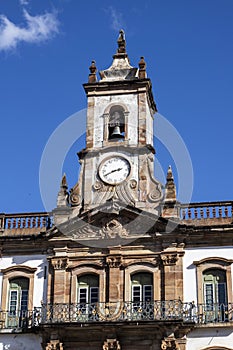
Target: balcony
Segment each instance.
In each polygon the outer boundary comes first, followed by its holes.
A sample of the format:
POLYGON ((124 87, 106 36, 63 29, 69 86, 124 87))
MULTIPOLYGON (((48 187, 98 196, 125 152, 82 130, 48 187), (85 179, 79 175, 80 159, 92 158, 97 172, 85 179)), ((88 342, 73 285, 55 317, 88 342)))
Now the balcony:
POLYGON ((183 222, 187 224, 198 225, 214 225, 231 224, 233 219, 233 201, 223 201, 221 202, 206 202, 196 203, 180 204, 180 218, 183 222))
POLYGON ((228 322, 233 324, 233 304, 214 304, 208 305, 200 304, 196 306, 192 303, 183 303, 179 300, 173 300, 169 301, 160 301, 136 303, 130 302, 103 303, 87 304, 58 304, 44 305, 31 311, 18 312, 18 315, 12 315, 7 311, 0 311, 0 327, 2 332, 7 329, 12 330, 25 330, 43 325, 75 324, 88 324, 105 322, 125 322, 123 323, 131 322, 174 322, 178 321, 183 322, 191 322, 197 324, 216 324, 228 322))
POLYGON ((18 236, 37 235, 42 232, 46 232, 46 230, 52 227, 53 223, 53 218, 50 213, 40 212, 36 213, 26 213, 8 214, 0 213, 0 236, 18 236))

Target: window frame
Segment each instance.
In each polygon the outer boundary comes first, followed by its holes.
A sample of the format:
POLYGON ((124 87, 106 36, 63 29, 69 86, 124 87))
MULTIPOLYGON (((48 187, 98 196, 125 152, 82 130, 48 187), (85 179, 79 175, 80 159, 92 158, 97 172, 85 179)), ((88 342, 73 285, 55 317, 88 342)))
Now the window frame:
POLYGON ((14 265, 16 266, 12 266, 5 269, 1 269, 0 271, 3 275, 2 289, 1 306, 3 311, 8 311, 9 305, 9 301, 10 281, 15 278, 26 278, 29 280, 28 299, 28 311, 32 311, 33 309, 33 302, 34 282, 34 278, 37 268, 32 268, 28 266, 20 265, 14 265))
POLYGON ((74 304, 76 304, 78 299, 78 278, 82 276, 82 275, 86 275, 90 274, 98 276, 99 282, 99 302, 105 302, 106 288, 105 282, 106 278, 106 272, 103 268, 103 266, 94 265, 90 266, 84 265, 76 265, 71 271, 71 289, 70 302, 74 304))
POLYGON ((127 266, 126 265, 125 274, 124 284, 125 288, 124 299, 126 302, 130 302, 132 297, 132 291, 131 276, 135 274, 136 273, 151 273, 153 279, 152 300, 156 301, 161 299, 161 276, 160 271, 158 265, 153 264, 148 262, 143 263, 139 263, 133 262, 131 265, 127 266))
POLYGON ((196 267, 197 289, 197 303, 200 304, 205 304, 205 298, 204 283, 203 278, 205 271, 213 269, 221 270, 225 271, 226 275, 226 290, 227 300, 228 304, 233 302, 232 291, 232 280, 231 267, 233 260, 229 259, 222 258, 216 257, 208 257, 210 258, 205 258, 199 261, 194 261, 193 263, 196 267))

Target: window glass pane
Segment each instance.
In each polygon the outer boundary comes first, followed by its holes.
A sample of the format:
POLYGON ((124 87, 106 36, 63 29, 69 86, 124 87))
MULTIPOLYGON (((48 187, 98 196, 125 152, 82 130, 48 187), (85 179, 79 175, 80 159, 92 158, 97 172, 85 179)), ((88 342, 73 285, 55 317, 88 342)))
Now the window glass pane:
POLYGON ((87 293, 88 292, 87 288, 79 288, 79 303, 86 303, 88 302, 87 297, 88 296, 87 293))
POLYGON ((219 283, 218 286, 218 302, 221 304, 227 304, 226 291, 226 284, 224 283, 219 283))
POLYGON ((152 301, 152 285, 144 285, 143 288, 143 301, 149 302, 152 301))
POLYGON ((90 290, 90 303, 97 303, 98 301, 98 287, 91 287, 90 290))
POLYGON ((10 296, 9 311, 11 316, 12 316, 16 315, 17 311, 18 297, 18 292, 16 291, 10 291, 10 296))
POLYGON ((134 274, 131 276, 131 280, 132 284, 149 285, 153 285, 153 277, 151 273, 143 272, 142 273, 138 273, 134 274))
POLYGON ((132 300, 135 304, 135 302, 140 302, 141 300, 141 286, 134 285, 132 289, 132 300))
POLYGON ((78 280, 78 284, 81 285, 85 285, 91 287, 98 287, 99 283, 99 279, 97 275, 93 275, 89 274, 91 275, 84 275, 79 277, 78 280))
POLYGON ((21 311, 25 311, 27 310, 28 300, 28 290, 22 290, 21 299, 21 311))
POLYGON ((212 304, 214 303, 213 292, 213 284, 206 284, 205 286, 206 302, 208 304, 212 304))
POLYGON ((20 288, 24 290, 28 290, 29 288, 29 279, 27 278, 21 277, 23 278, 15 278, 11 280, 10 281, 10 286, 11 290, 13 288, 20 288))

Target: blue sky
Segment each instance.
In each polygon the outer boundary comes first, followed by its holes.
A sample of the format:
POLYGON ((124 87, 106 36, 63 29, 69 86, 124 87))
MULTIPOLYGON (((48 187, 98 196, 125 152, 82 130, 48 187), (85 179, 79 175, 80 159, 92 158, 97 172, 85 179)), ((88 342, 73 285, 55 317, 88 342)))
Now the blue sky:
MULTIPOLYGON (((82 84, 87 82, 91 60, 95 59, 99 70, 107 68, 110 64, 116 49, 116 42, 119 29, 123 28, 126 34, 127 50, 132 65, 137 66, 140 56, 144 56, 147 63, 147 72, 152 81, 154 95, 159 112, 168 119, 181 135, 189 151, 193 163, 194 181, 193 201, 233 200, 233 189, 231 177, 233 170, 232 154, 233 142, 233 114, 232 110, 233 90, 233 0, 169 0, 123 1, 31 0, 0 0, 0 98, 1 132, 0 143, 1 155, 0 212, 44 211, 40 196, 39 179, 39 166, 42 153, 48 139, 59 124, 72 114, 86 107, 86 99, 82 84)), ((63 168, 67 175, 70 188, 74 185, 78 175, 78 165, 76 153, 82 145, 78 142, 70 150, 63 168)), ((158 159, 165 171, 171 162, 164 146, 154 141, 158 159)))

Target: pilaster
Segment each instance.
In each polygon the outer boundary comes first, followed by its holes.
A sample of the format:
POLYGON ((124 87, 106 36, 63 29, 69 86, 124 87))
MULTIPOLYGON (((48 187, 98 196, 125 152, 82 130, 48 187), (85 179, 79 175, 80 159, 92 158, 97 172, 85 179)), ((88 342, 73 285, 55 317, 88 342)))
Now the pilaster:
POLYGON ((122 259, 121 255, 117 255, 116 254, 108 256, 107 256, 106 260, 107 266, 108 264, 109 276, 109 301, 112 302, 118 302, 123 300, 123 270, 121 269, 122 263, 122 259))
POLYGON ((183 247, 177 247, 173 246, 175 247, 170 247, 161 252, 161 256, 160 254, 163 270, 163 287, 164 293, 163 298, 166 300, 174 300, 178 299, 183 300, 183 258, 184 252, 183 247))
POLYGON ((67 290, 66 285, 67 287, 67 273, 66 269, 67 265, 67 258, 60 257, 58 258, 53 258, 51 261, 54 271, 54 297, 53 302, 56 303, 64 303, 68 302, 67 297, 68 297, 67 290))

